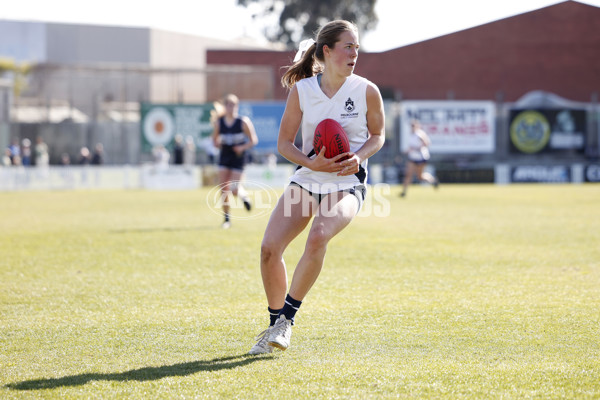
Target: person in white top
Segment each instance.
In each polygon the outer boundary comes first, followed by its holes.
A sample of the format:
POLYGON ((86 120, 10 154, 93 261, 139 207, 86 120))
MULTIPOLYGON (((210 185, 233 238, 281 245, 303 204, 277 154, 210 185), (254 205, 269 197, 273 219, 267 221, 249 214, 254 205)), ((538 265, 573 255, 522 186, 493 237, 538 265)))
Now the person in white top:
POLYGON ((291 330, 296 312, 321 271, 328 242, 348 225, 359 211, 365 195, 367 159, 380 150, 384 143, 384 129, 385 119, 381 94, 376 85, 365 79, 353 74, 358 56, 359 42, 357 26, 347 21, 337 20, 328 23, 321 28, 315 41, 303 42, 296 60, 283 76, 282 82, 290 91, 281 123, 278 140, 278 150, 282 156, 299 166, 272 213, 261 244, 261 273, 270 315, 270 326, 258 336, 249 354, 271 353, 274 347, 284 350, 290 345, 291 330), (316 155, 312 147, 314 131, 318 123, 325 118, 332 118, 340 123, 349 137, 350 151, 329 159, 325 158, 325 149, 316 155), (296 267, 289 290, 283 254, 287 246, 310 224, 305 250, 296 267), (302 132, 302 149, 295 147, 294 140, 300 127, 302 132))
POLYGON ((411 133, 408 140, 407 161, 402 191, 399 196, 406 197, 408 187, 414 176, 420 181, 424 181, 433 185, 436 189, 439 184, 438 179, 429 173, 423 171, 430 157, 429 147, 431 143, 430 139, 426 132, 422 129, 420 122, 417 120, 411 120, 411 133))

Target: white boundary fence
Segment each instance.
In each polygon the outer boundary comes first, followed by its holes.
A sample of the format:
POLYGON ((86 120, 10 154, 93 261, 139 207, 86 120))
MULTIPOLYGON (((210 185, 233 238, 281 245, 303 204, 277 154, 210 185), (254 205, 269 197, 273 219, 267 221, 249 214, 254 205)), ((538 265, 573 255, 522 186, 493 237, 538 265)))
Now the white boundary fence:
MULTIPOLYGON (((195 166, 174 166, 162 167, 153 165, 131 166, 51 166, 46 168, 28 167, 0 167, 0 192, 17 191, 109 189, 183 190, 193 190, 205 186, 216 186, 218 169, 215 165, 195 166)), ((575 164, 566 163, 553 165, 532 164, 524 165, 497 164, 494 169, 494 182, 501 185, 515 183, 565 183, 578 184, 586 182, 600 182, 600 164, 575 164)), ((266 165, 250 164, 245 169, 244 185, 249 189, 260 189, 266 186, 276 189, 284 188, 294 171, 294 166, 289 164, 270 166, 266 165)), ((390 172, 386 170, 392 168, 391 174, 397 179, 397 169, 393 167, 384 167, 379 164, 369 165, 369 184, 387 183, 398 184, 398 180, 389 179, 390 172)))
MULTIPOLYGON (((163 167, 152 165, 140 166, 52 166, 44 168, 30 167, 0 167, 0 191, 72 190, 93 189, 137 189, 160 190, 191 190, 206 186, 211 186, 217 184, 217 170, 215 166, 173 166, 163 167)), ((250 165, 246 168, 245 179, 250 189, 253 183, 282 189, 293 172, 293 165, 279 165, 271 167, 260 165, 250 165)))

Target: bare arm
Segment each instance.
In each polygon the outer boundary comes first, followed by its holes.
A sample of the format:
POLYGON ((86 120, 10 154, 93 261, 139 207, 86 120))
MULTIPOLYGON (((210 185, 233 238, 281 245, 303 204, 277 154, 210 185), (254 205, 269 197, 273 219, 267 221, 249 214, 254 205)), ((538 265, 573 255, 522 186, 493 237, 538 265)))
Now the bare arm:
POLYGON ((429 137, 426 132, 422 130, 418 130, 417 133, 423 143, 424 146, 429 147, 431 142, 429 137))
POLYGON ((213 124, 214 127, 213 128, 212 139, 213 143, 216 148, 220 148, 220 137, 219 120, 217 119, 213 124))
POLYGON ((285 110, 281 122, 278 139, 278 150, 281 155, 293 163, 306 167, 314 171, 333 172, 339 172, 342 168, 341 163, 335 162, 344 156, 342 154, 330 159, 325 158, 325 147, 323 147, 320 153, 315 158, 311 159, 295 146, 294 141, 302 120, 302 111, 300 108, 298 92, 294 85, 288 97, 285 110))

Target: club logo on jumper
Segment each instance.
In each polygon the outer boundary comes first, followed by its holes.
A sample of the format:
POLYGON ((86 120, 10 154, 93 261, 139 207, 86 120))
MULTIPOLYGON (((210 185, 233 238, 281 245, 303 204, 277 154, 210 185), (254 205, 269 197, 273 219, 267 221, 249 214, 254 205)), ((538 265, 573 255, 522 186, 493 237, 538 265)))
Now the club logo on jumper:
POLYGON ((536 153, 543 149, 548 143, 550 136, 550 125, 544 115, 536 111, 529 110, 519 113, 513 121, 510 128, 510 135, 513 145, 522 152, 527 153, 536 153))
POLYGON ((352 112, 355 108, 353 100, 349 97, 346 101, 345 103, 345 107, 344 107, 347 112, 352 112))
POLYGON ((347 112, 340 114, 341 118, 355 118, 357 117, 359 113, 358 112, 354 112, 356 107, 355 106, 354 101, 349 97, 345 102, 344 106, 344 110, 347 112))

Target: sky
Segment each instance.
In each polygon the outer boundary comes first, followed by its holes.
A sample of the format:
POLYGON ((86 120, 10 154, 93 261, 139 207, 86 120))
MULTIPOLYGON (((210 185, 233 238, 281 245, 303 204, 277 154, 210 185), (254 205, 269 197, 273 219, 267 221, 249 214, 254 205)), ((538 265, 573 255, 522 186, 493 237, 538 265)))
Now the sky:
MULTIPOLYGON (((20 0, 7 2, 0 7, 0 19, 107 25, 156 28, 171 31, 221 39, 232 40, 242 37, 249 37, 264 42, 261 33, 261 29, 251 16, 255 10, 237 6, 237 0, 149 0, 143 1, 119 0, 86 1, 78 0, 20 0)), ((376 0, 376 11, 379 21, 376 29, 361 36, 360 41, 363 50, 372 52, 383 51, 422 41, 562 2, 558 0, 376 0)), ((600 0, 582 0, 578 2, 600 7, 600 0)))

